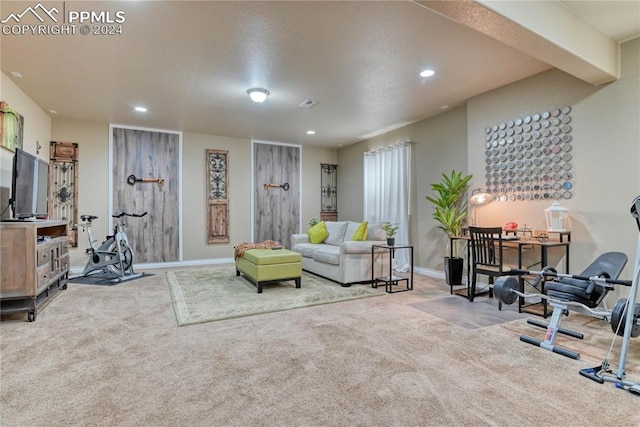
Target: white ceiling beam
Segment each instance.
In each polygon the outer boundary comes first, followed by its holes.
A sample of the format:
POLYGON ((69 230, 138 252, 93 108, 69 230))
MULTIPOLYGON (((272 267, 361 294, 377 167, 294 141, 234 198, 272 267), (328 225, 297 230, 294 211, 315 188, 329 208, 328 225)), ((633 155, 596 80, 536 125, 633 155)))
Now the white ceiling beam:
POLYGON ((459 23, 489 36, 591 84, 598 85, 614 81, 619 78, 619 44, 588 24, 557 1, 493 1, 489 0, 441 1, 423 0, 418 3, 459 23))

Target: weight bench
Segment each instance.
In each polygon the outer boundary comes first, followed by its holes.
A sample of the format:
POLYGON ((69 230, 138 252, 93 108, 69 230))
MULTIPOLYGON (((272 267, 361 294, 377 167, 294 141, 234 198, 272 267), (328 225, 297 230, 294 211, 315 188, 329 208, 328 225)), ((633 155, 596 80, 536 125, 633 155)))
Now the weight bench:
MULTIPOLYGON (((570 306, 580 309, 586 314, 602 319, 610 320, 613 312, 598 307, 604 300, 624 268, 627 262, 627 256, 619 252, 608 252, 601 255, 586 268, 580 275, 572 275, 557 273, 554 268, 546 267, 540 272, 533 272, 521 270, 512 270, 511 274, 538 274, 534 286, 545 280, 544 288, 546 293, 543 297, 553 309, 552 315, 548 324, 531 319, 526 320, 528 324, 547 330, 544 340, 537 339, 527 335, 522 335, 519 340, 574 359, 579 359, 580 355, 576 352, 557 345, 556 341, 558 333, 580 339, 584 338, 583 334, 562 328, 560 324, 563 316, 568 316, 570 306), (553 280, 545 281, 549 278, 553 280)), ((518 296, 528 297, 533 296, 519 292, 519 282, 514 276, 501 276, 494 286, 494 293, 499 300, 506 304, 511 304, 517 300, 518 296)))

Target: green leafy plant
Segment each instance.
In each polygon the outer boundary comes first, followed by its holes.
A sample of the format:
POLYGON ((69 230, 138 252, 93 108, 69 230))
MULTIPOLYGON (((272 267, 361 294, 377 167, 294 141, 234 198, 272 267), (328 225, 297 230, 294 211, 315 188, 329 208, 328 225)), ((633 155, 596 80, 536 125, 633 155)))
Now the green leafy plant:
POLYGON ((309 226, 312 227, 319 223, 318 219, 314 218, 312 218, 309 222, 309 226))
POLYGON ((384 222, 381 227, 386 233, 388 238, 393 238, 397 232, 399 228, 399 226, 394 225, 388 222, 384 222))
POLYGON ((434 210, 433 217, 448 236, 460 236, 465 221, 467 216, 466 201, 465 195, 468 189, 470 180, 474 177, 470 175, 463 176, 462 172, 458 172, 453 170, 450 175, 443 173, 441 182, 430 185, 435 194, 431 196, 426 196, 426 199, 434 205, 434 210))

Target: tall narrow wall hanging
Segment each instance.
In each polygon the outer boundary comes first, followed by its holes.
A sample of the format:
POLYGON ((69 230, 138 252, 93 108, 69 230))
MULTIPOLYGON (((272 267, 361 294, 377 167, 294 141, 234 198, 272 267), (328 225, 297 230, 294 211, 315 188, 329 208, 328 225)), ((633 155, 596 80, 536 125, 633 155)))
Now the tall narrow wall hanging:
POLYGON ((69 247, 77 247, 78 241, 78 166, 79 148, 77 143, 50 141, 50 186, 49 211, 51 219, 66 220, 68 224, 69 242, 69 247))
POLYGON ((209 149, 206 151, 207 197, 207 243, 214 244, 229 243, 230 239, 229 232, 229 189, 228 185, 229 163, 229 152, 222 150, 213 150, 209 149))

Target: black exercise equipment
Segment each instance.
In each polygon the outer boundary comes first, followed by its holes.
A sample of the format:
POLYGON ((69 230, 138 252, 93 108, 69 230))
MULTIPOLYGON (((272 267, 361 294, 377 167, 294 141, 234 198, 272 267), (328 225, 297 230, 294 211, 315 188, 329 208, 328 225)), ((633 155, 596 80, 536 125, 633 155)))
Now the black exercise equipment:
POLYGON ((548 324, 528 318, 527 323, 547 330, 544 340, 537 339, 524 334, 520 337, 521 341, 537 346, 574 359, 579 359, 580 355, 576 352, 556 345, 557 334, 563 334, 582 340, 583 334, 559 327, 563 316, 568 316, 570 306, 586 314, 602 319, 608 319, 612 312, 597 308, 615 284, 630 285, 630 282, 617 280, 627 262, 627 256, 619 252, 609 252, 601 255, 597 258, 579 275, 574 275, 559 273, 552 267, 545 267, 542 271, 512 270, 510 274, 520 274, 537 275, 532 286, 537 287, 541 281, 545 281, 546 295, 534 294, 526 294, 519 291, 519 282, 514 276, 503 276, 497 280, 494 286, 494 294, 498 300, 506 304, 513 304, 519 296, 527 298, 536 296, 546 299, 553 310, 551 318, 548 324))
MULTIPOLYGON (((614 336, 607 355, 599 366, 580 370, 579 374, 599 383, 612 382, 619 388, 640 396, 640 382, 627 380, 625 371, 630 339, 640 336, 640 306, 637 302, 640 277, 640 235, 639 235, 635 262, 631 281, 617 279, 616 270, 613 260, 621 260, 621 256, 606 256, 601 264, 596 261, 586 270, 587 274, 583 276, 575 276, 558 273, 551 268, 538 272, 529 272, 522 270, 514 270, 511 274, 537 274, 536 284, 553 277, 555 282, 549 283, 547 295, 528 295, 520 292, 518 280, 510 276, 501 276, 494 285, 494 296, 504 303, 514 303, 518 296, 527 297, 536 296, 546 299, 554 308, 552 319, 547 327, 547 334, 545 341, 520 339, 569 357, 580 358, 577 353, 555 345, 556 333, 564 333, 581 338, 581 334, 559 328, 560 318, 568 313, 568 306, 582 307, 592 314, 610 320, 614 336), (618 301, 611 312, 599 310, 594 305, 598 299, 601 303, 608 292, 614 285, 630 286, 629 296, 618 301), (618 336, 622 336, 622 341, 617 371, 610 367, 609 359, 618 336), (605 264, 611 262, 609 271, 600 268, 605 264), (593 272, 592 278, 587 276, 593 272)), ((640 196, 633 201, 630 211, 640 232, 640 196)))

